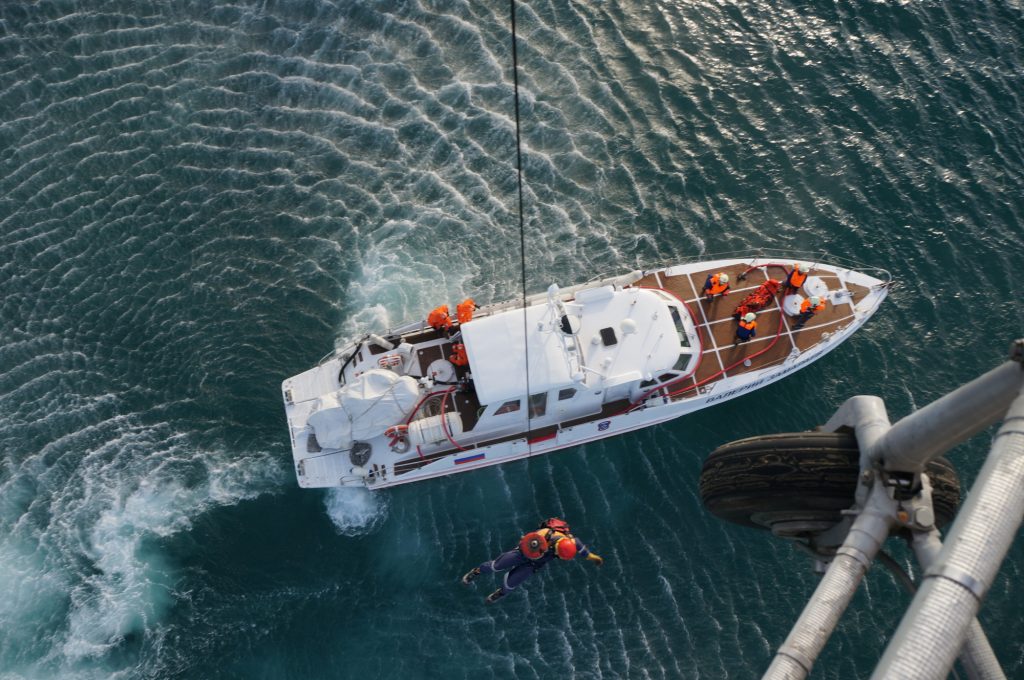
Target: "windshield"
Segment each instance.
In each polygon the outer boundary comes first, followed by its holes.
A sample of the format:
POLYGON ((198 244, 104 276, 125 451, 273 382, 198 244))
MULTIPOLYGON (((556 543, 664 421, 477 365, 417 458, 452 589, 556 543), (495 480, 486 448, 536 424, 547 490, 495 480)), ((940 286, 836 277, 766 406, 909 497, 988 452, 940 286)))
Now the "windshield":
POLYGON ((674 305, 670 305, 669 307, 673 321, 675 325, 681 348, 690 348, 690 344, 689 335, 683 321, 679 311, 674 305))

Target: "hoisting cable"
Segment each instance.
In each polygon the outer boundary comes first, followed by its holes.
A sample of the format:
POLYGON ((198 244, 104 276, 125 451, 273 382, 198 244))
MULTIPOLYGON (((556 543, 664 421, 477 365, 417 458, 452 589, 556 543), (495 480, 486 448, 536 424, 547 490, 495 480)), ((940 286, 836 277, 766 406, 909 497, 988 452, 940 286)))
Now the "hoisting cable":
POLYGON ((516 0, 510 0, 512 50, 514 97, 514 112, 516 136, 517 181, 518 197, 518 220, 520 239, 520 253, 523 313, 523 328, 526 393, 526 439, 529 446, 531 428, 530 417, 531 401, 530 397, 529 358, 529 340, 527 316, 527 278, 525 248, 525 227, 524 223, 522 166, 520 120, 516 16, 516 0))
MULTIPOLYGON (((526 441, 529 448, 531 427, 529 414, 530 404, 528 329, 527 314, 527 294, 525 244, 525 231, 523 207, 523 193, 519 98, 518 87, 518 68, 516 20, 516 0, 510 0, 514 97, 514 110, 516 137, 516 155, 518 202, 517 207, 520 242, 520 261, 522 292, 524 352, 526 389, 526 441)), ((409 424, 417 411, 432 397, 442 395, 440 406, 440 426, 447 440, 459 451, 465 452, 467 449, 458 444, 453 437, 447 425, 446 408, 448 397, 456 390, 455 386, 443 391, 428 393, 417 403, 405 424, 409 424)), ((423 455, 417 445, 417 452, 422 460, 423 455)))

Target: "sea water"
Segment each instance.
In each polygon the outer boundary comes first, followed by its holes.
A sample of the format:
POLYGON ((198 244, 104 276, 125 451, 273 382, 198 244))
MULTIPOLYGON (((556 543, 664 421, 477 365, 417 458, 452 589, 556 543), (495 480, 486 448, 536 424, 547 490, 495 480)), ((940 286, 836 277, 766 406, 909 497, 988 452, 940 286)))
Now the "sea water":
MULTIPOLYGON (((518 3, 527 288, 530 292, 716 252, 772 248, 844 255, 891 270, 899 283, 873 320, 824 360, 761 391, 671 423, 536 459, 377 493, 297 489, 278 384, 361 332, 420 317, 433 306, 471 296, 482 304, 522 294, 509 4, 495 1, 363 0, 7 0, 0 7, 0 678, 750 678, 764 671, 817 582, 805 555, 761 532, 721 523, 703 510, 696 491, 702 462, 715 446, 743 436, 814 428, 854 393, 881 395, 895 420, 1004 360, 1010 339, 1023 335, 1024 16, 1019 2, 667 2, 550 0, 518 3), (552 514, 565 517, 606 564, 555 564, 496 606, 483 606, 492 576, 466 589, 457 580, 467 568, 512 546, 521 533, 552 514)), ((889 575, 873 568, 814 669, 815 678, 867 677, 910 599, 889 575)), ((1024 674, 1023 546, 1017 542, 980 614, 1009 677, 1024 674)), ((950 453, 968 486, 989 446, 989 432, 950 453)), ((908 550, 892 541, 888 548, 909 568, 908 550)))

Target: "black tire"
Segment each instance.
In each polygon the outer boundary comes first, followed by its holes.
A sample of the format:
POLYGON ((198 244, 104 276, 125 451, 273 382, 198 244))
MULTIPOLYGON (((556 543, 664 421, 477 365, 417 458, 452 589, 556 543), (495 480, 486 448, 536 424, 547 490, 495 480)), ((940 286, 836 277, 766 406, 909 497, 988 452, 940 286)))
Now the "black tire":
MULTIPOLYGON (((841 433, 803 432, 753 437, 728 443, 713 451, 704 464, 700 481, 700 496, 707 510, 720 519, 745 526, 767 529, 790 527, 797 532, 813 533, 833 525, 841 519, 841 511, 853 506, 859 471, 859 453, 854 435, 841 433)), ((940 458, 928 464, 926 470, 933 487, 933 502, 937 526, 941 528, 951 522, 959 506, 960 488, 956 471, 948 460, 940 458)))

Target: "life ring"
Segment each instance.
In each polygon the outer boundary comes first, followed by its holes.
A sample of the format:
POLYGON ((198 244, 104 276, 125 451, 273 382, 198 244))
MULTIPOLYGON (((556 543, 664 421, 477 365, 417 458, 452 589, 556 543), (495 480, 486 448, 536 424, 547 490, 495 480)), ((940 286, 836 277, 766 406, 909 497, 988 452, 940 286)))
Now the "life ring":
POLYGON ((403 424, 398 424, 387 428, 384 433, 389 439, 389 446, 392 451, 396 453, 401 454, 408 452, 411 446, 411 443, 408 436, 408 426, 403 424))
POLYGON ((383 369, 395 368, 403 364, 403 358, 398 354, 389 354, 383 356, 378 359, 378 366, 383 369))

